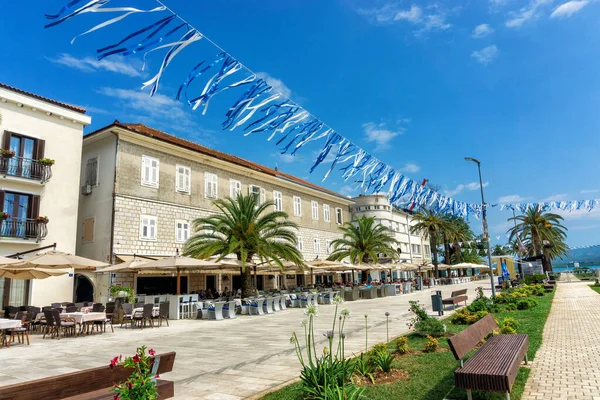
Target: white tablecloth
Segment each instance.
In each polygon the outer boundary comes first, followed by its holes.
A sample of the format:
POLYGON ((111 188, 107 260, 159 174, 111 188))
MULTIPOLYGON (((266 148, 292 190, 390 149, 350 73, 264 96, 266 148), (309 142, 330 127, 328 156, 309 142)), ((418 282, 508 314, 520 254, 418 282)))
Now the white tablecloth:
MULTIPOLYGON (((133 308, 132 315, 135 317, 141 317, 143 314, 143 307, 133 308)), ((159 307, 153 307, 152 314, 153 317, 158 317, 159 315, 159 307)))
POLYGON ((6 319, 0 318, 0 330, 18 328, 22 326, 22 322, 19 320, 10 319, 6 319))
POLYGON ((93 313, 93 312, 88 313, 76 312, 74 313, 62 313, 60 317, 70 317, 74 318, 77 324, 81 324, 86 322, 95 321, 104 321, 106 318, 106 312, 97 312, 93 313))

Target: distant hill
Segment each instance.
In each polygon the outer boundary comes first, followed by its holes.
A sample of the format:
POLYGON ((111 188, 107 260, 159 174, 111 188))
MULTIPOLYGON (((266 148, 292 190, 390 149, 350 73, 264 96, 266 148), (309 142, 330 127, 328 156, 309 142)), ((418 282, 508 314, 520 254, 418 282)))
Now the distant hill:
POLYGON ((555 260, 552 264, 558 266, 562 265, 566 265, 569 263, 577 262, 581 264, 581 266, 590 265, 600 265, 600 246, 594 246, 596 247, 584 248, 570 250, 566 257, 559 260, 555 260))

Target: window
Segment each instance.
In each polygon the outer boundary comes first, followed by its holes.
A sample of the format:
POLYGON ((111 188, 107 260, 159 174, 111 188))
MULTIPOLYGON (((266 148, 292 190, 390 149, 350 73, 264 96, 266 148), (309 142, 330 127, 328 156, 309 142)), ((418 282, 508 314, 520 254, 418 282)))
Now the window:
POLYGON ((37 224, 33 223, 33 219, 40 215, 40 196, 24 193, 0 191, 0 203, 4 209, 1 210, 11 216, 2 221, 0 229, 0 236, 18 238, 37 238, 39 228, 37 224))
POLYGON ((326 240, 326 252, 328 255, 331 254, 331 245, 332 241, 330 240, 326 240))
POLYGON ((314 238, 314 253, 320 253, 320 242, 319 238, 314 238))
POLYGON ((413 244, 411 245, 412 251, 412 253, 419 254, 421 254, 421 246, 417 244, 413 244))
POLYGON ((323 207, 323 217, 325 222, 330 222, 330 208, 328 204, 324 204, 323 207))
POLYGON ((85 242, 93 242, 94 240, 94 227, 95 219, 96 218, 92 217, 83 220, 83 232, 82 241, 85 242))
POLYGON ((407 233, 407 225, 402 223, 400 223, 400 232, 403 233, 407 233))
POLYGON ((176 241, 179 242, 185 242, 189 239, 190 233, 190 229, 189 222, 185 221, 176 221, 176 241))
POLYGON ((154 216, 148 216, 142 215, 141 217, 140 240, 156 240, 157 228, 157 218, 154 216))
POLYGON ((216 199, 217 197, 217 185, 218 179, 216 174, 208 173, 209 172, 205 173, 205 197, 208 198, 216 199))
POLYGON ((275 205, 275 211, 283 211, 282 197, 282 193, 277 191, 274 191, 273 193, 273 197, 275 205))
POLYGON ((294 215, 297 216, 301 216, 302 212, 301 202, 301 198, 297 196, 293 196, 294 211, 294 215))
POLYGON ((253 195, 256 198, 259 205, 264 203, 266 200, 266 190, 258 186, 253 185, 249 185, 249 193, 253 195))
POLYGON ((8 175, 26 178, 30 178, 39 179, 41 170, 34 164, 32 160, 38 160, 44 158, 45 141, 38 139, 29 137, 19 134, 13 132, 5 131, 3 137, 2 148, 11 150, 15 153, 15 157, 10 158, 6 160, 6 164, 3 168, 3 174, 8 175))
POLYGON ((299 251, 303 251, 303 241, 302 237, 297 237, 297 248, 299 251))
POLYGON ((339 224, 343 224, 343 218, 342 209, 340 208, 336 208, 336 223, 339 224))
POLYGON ((190 193, 191 183, 191 169, 188 167, 177 165, 176 168, 176 191, 184 193, 190 193))
POLYGON ((406 254, 410 253, 409 244, 407 243, 400 243, 401 248, 401 252, 404 254, 406 254))
POLYGON ((424 245, 424 251, 426 256, 429 257, 430 255, 430 246, 428 245, 424 245))
POLYGON ((98 184, 98 159, 99 158, 95 157, 88 160, 86 164, 85 181, 86 185, 97 186, 98 184))
POLYGON ((159 184, 159 160, 155 158, 147 156, 142 156, 142 175, 141 184, 145 186, 149 186, 158 188, 159 184))
POLYGON ((230 179, 230 197, 234 199, 239 195, 241 194, 241 182, 239 181, 230 179))
POLYGON ((313 201, 311 202, 312 214, 312 219, 314 220, 318 220, 319 218, 319 208, 318 203, 317 201, 313 201))

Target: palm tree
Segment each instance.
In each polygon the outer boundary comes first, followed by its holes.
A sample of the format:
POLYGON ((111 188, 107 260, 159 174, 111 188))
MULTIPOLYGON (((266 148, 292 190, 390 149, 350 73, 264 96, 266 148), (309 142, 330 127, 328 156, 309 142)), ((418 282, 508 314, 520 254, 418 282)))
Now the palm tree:
MULTIPOLYGON (((386 257, 394 258, 400 256, 397 249, 398 243, 389 233, 388 229, 380 224, 376 224, 374 218, 363 216, 350 223, 345 223, 340 229, 343 233, 343 238, 339 239, 333 240, 331 244, 333 251, 327 260, 336 261, 340 261, 347 258, 354 264, 362 264, 377 263, 382 254, 386 257)), ((363 281, 367 282, 369 271, 364 271, 363 276, 363 281)))
POLYGON ((240 195, 234 199, 229 197, 222 199, 215 200, 213 204, 218 208, 220 212, 209 216, 196 219, 193 223, 194 229, 197 233, 188 240, 184 247, 184 254, 190 256, 198 258, 206 258, 214 255, 218 256, 217 260, 221 260, 228 255, 234 254, 240 263, 240 267, 242 290, 242 297, 251 296, 251 272, 247 265, 256 257, 262 262, 272 263, 284 269, 283 261, 290 261, 302 266, 302 256, 297 247, 297 238, 295 232, 299 227, 293 222, 288 220, 288 215, 282 211, 273 211, 274 203, 270 201, 259 204, 258 199, 253 195, 240 195))
POLYGON ((503 256, 508 255, 511 253, 511 249, 507 246, 499 245, 501 244, 495 244, 491 250, 492 257, 493 256, 503 256))
POLYGON ((539 206, 527 209, 525 213, 508 219, 508 221, 513 221, 516 225, 508 231, 511 241, 518 236, 531 249, 531 253, 537 257, 541 257, 543 265, 545 271, 552 272, 552 267, 551 260, 559 257, 565 254, 569 247, 565 243, 567 228, 562 225, 563 217, 557 214, 545 212, 539 206))
POLYGON ((423 211, 415 212, 412 218, 417 223, 410 228, 412 234, 427 234, 429 235, 433 257, 433 262, 435 270, 435 274, 439 279, 438 258, 438 234, 447 228, 447 221, 440 214, 424 209, 423 211))
POLYGON ((468 223, 464 218, 456 216, 450 216, 448 219, 449 225, 447 229, 449 241, 452 241, 453 255, 451 258, 452 263, 462 263, 462 244, 473 240, 474 235, 468 223))

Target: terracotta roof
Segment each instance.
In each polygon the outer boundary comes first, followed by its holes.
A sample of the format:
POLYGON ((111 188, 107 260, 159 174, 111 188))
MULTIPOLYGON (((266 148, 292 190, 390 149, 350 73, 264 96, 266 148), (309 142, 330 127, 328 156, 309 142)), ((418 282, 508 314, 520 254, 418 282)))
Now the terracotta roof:
POLYGON ((85 114, 87 109, 80 107, 50 99, 30 92, 28 92, 20 89, 1 83, 0 84, 0 88, 7 89, 30 97, 57 105, 79 113, 85 114))
POLYGON ((244 167, 276 177, 291 181, 298 184, 345 199, 346 197, 340 194, 325 188, 319 186, 294 176, 247 160, 236 156, 212 149, 150 127, 142 124, 129 124, 116 121, 111 125, 86 135, 87 137, 113 126, 120 127, 145 136, 150 137, 194 151, 203 154, 244 167))

